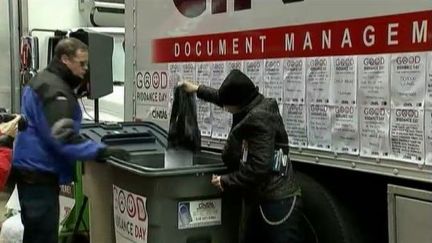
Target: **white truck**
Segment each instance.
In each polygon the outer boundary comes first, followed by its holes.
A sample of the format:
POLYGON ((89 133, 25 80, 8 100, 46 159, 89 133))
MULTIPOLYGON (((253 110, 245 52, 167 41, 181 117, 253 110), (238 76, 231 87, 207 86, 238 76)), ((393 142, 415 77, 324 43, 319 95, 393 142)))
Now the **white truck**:
MULTIPOLYGON (((240 69, 251 77, 264 95, 278 99, 290 139, 291 157, 302 185, 306 216, 310 224, 310 234, 316 242, 432 243, 432 101, 432 2, 425 0, 374 0, 150 0, 56 1, 52 3, 31 0, 15 1, 9 0, 1 2, 0 41, 0 96, 1 106, 14 111, 19 111, 19 36, 37 28, 58 29, 88 26, 89 15, 97 23, 105 22, 86 10, 87 5, 99 4, 101 9, 114 7, 118 12, 125 5, 124 19, 126 47, 124 119, 153 121, 167 128, 169 119, 172 88, 178 80, 188 79, 217 88, 231 68, 240 69), (46 6, 62 20, 57 23, 47 14, 46 6)), ((228 134, 230 121, 229 115, 216 107, 199 103, 199 123, 203 138, 202 145, 214 149, 221 149, 228 134)), ((106 26, 122 19, 117 15, 108 19, 106 26)), ((110 241, 110 234, 106 233, 106 242, 110 241)))
MULTIPOLYGON (((125 88, 125 120, 137 120, 154 121, 167 129, 174 85, 181 80, 191 80, 217 88, 231 69, 237 68, 249 75, 264 95, 277 99, 290 138, 291 158, 303 188, 306 216, 310 223, 312 236, 318 242, 432 243, 432 93, 432 2, 423 0, 378 0, 372 1, 338 0, 129 0, 125 2, 126 77, 125 88)), ((198 103, 198 117, 203 146, 221 149, 228 134, 231 117, 215 106, 198 103)))

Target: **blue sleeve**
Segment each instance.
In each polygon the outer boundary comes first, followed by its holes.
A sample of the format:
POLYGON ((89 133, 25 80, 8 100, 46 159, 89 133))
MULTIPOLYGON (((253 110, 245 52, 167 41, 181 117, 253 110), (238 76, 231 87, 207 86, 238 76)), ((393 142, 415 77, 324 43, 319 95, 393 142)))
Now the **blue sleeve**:
MULTIPOLYGON (((83 161, 96 159, 100 149, 104 147, 104 145, 90 140, 82 140, 76 143, 67 144, 57 140, 52 136, 51 127, 47 119, 42 102, 38 98, 37 94, 31 90, 22 98, 26 105, 25 107, 30 107, 35 112, 31 112, 32 117, 29 117, 29 127, 33 128, 46 146, 54 153, 56 153, 61 156, 70 161, 75 160, 81 160, 83 161)), ((62 112, 71 113, 68 111, 64 111, 59 104, 57 112, 60 116, 62 112)), ((74 127, 79 127, 80 121, 73 121, 78 124, 74 127)), ((66 114, 64 118, 69 118, 66 114)))
POLYGON ((99 151, 101 148, 105 147, 105 146, 99 143, 89 140, 85 140, 82 142, 78 144, 62 144, 52 138, 54 141, 54 143, 57 143, 59 147, 60 154, 64 156, 70 160, 82 160, 80 161, 94 160, 97 158, 99 151))

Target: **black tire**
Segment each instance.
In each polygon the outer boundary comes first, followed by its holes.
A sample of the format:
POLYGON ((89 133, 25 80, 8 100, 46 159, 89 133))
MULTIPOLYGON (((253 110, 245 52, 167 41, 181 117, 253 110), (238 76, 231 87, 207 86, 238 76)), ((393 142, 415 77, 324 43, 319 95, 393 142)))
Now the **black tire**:
POLYGON ((354 223, 349 220, 350 218, 328 190, 313 178, 302 173, 296 173, 296 178, 300 185, 302 190, 303 207, 303 211, 305 218, 305 223, 308 227, 307 232, 308 243, 355 243, 354 223))

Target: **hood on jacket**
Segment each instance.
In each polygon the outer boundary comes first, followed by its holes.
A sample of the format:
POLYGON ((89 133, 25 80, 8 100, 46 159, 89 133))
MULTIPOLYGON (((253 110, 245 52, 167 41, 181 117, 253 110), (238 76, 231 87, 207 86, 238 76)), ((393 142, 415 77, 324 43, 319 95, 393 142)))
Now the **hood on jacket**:
POLYGON ((218 94, 220 102, 224 105, 237 106, 241 108, 248 104, 259 94, 258 89, 250 79, 243 73, 240 70, 234 69, 227 76, 218 90, 218 94))

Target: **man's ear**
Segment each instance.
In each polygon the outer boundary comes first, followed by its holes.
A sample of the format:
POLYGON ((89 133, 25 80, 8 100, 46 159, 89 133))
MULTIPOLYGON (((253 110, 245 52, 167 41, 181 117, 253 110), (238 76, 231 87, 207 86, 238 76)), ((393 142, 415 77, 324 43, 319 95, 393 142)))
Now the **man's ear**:
POLYGON ((67 55, 63 54, 60 59, 62 63, 67 64, 69 61, 69 57, 67 55))

